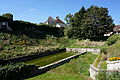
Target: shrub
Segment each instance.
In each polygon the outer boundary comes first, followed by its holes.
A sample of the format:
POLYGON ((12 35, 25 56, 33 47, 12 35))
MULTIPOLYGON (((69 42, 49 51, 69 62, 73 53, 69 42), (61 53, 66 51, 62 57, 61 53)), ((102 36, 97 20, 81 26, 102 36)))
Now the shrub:
POLYGON ((101 70, 96 77, 96 80, 119 80, 120 78, 120 72, 114 72, 108 73, 105 71, 102 72, 101 70))
POLYGON ((102 72, 101 70, 96 77, 96 80, 107 80, 106 77, 106 72, 104 71, 102 72))
POLYGON ((101 48, 100 52, 106 54, 107 54, 107 47, 102 47, 104 48, 101 48))
POLYGON ((118 34, 114 34, 116 35, 113 35, 107 39, 107 42, 108 46, 109 46, 115 43, 119 40, 120 40, 120 35, 118 34))
POLYGON ((100 62, 102 58, 102 54, 99 54, 97 58, 94 63, 93 63, 95 67, 98 67, 99 63, 100 62))
POLYGON ((22 63, 17 63, 15 64, 11 64, 3 66, 0 67, 0 80, 11 80, 9 79, 14 80, 21 80, 26 77, 30 75, 32 72, 33 74, 33 71, 37 70, 37 67, 33 65, 30 65, 22 63))

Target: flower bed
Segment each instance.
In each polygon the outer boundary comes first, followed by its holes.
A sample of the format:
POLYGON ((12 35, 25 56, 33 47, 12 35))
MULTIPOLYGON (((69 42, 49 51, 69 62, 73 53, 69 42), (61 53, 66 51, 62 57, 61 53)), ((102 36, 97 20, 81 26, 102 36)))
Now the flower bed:
POLYGON ((110 60, 108 61, 113 61, 120 60, 120 57, 113 57, 108 59, 110 60))

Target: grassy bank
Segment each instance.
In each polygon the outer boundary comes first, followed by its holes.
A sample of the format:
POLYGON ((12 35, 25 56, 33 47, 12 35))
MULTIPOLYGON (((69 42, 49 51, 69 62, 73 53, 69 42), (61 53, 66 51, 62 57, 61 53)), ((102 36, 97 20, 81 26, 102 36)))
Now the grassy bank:
POLYGON ((97 42, 99 41, 91 41, 88 39, 84 40, 77 40, 72 44, 69 46, 67 47, 72 48, 99 48, 105 43, 103 41, 99 42, 101 41, 97 42))
POLYGON ((16 35, 8 33, 2 33, 1 31, 0 36, 0 59, 7 59, 14 58, 26 55, 30 55, 42 52, 55 50, 57 49, 66 48, 64 47, 68 46, 74 42, 75 41, 67 38, 62 37, 58 38, 53 36, 47 35, 45 39, 37 39, 31 38, 25 35, 16 35))
POLYGON ((40 75, 37 76, 32 78, 26 79, 24 80, 92 80, 89 76, 89 68, 90 64, 92 64, 95 59, 97 56, 97 55, 89 53, 85 53, 87 54, 82 55, 78 58, 70 61, 70 62, 63 65, 47 72, 47 73, 40 75))
POLYGON ((120 55, 120 34, 117 34, 113 35, 107 39, 106 43, 104 45, 101 50, 101 52, 105 54, 106 55, 108 56, 106 56, 107 58, 114 57, 119 57, 120 55))

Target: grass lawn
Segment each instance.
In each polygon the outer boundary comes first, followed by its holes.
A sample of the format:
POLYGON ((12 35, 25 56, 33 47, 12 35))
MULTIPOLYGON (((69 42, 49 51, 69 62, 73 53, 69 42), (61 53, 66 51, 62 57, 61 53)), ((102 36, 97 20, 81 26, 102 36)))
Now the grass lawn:
POLYGON ((87 53, 85 54, 80 56, 79 58, 71 60, 70 62, 56 68, 49 71, 44 74, 36 76, 31 78, 30 78, 24 80, 92 80, 89 76, 89 68, 90 64, 92 64, 95 59, 97 56, 97 55, 89 53, 87 53))

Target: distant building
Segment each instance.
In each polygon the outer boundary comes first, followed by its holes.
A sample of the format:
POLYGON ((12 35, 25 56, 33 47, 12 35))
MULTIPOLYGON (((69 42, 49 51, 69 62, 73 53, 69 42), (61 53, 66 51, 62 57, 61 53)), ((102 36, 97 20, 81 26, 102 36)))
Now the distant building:
POLYGON ((120 25, 115 25, 113 29, 113 32, 117 34, 120 34, 120 25))
POLYGON ((65 25, 65 23, 61 20, 60 20, 58 15, 55 20, 50 16, 46 22, 45 23, 45 24, 54 25, 57 27, 64 27, 65 25))
POLYGON ((115 25, 114 27, 113 25, 113 29, 112 32, 110 32, 103 35, 105 36, 111 36, 113 34, 120 34, 120 25, 115 25))
POLYGON ((9 27, 9 23, 7 19, 1 16, 0 17, 0 29, 6 29, 10 31, 11 31, 13 30, 9 27))

